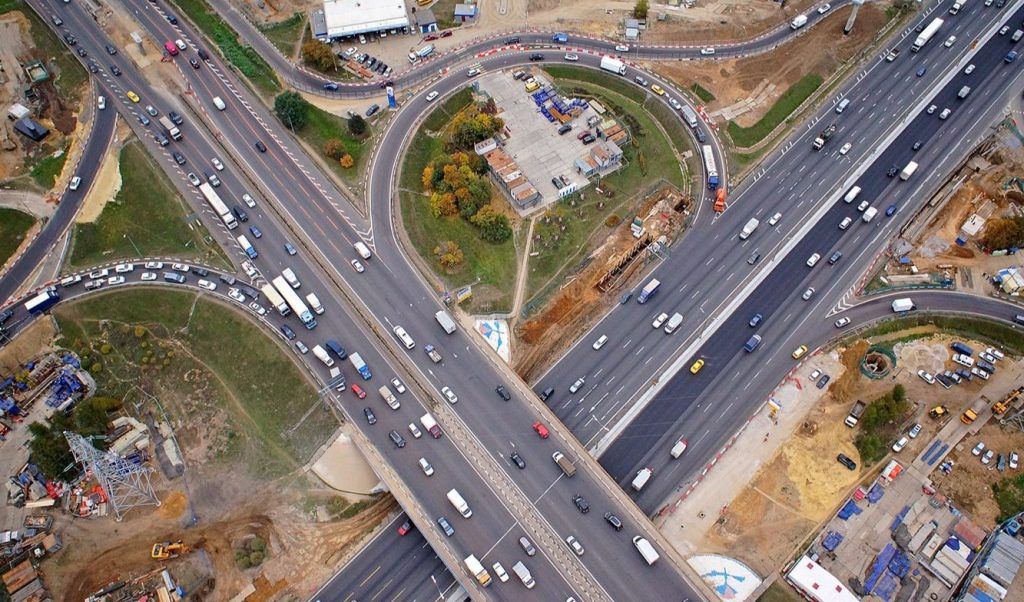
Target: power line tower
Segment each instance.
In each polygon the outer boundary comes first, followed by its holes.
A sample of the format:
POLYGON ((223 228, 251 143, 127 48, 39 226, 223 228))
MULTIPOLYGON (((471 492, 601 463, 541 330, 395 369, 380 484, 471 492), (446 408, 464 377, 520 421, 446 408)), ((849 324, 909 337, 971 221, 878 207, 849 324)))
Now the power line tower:
POLYGON ((1005 427, 1017 429, 1018 430, 1024 432, 1024 408, 1013 410, 1013 413, 1004 418, 1000 419, 1000 424, 1005 427))
POLYGON ((151 485, 150 478, 153 468, 132 463, 112 453, 98 450, 89 441, 77 434, 65 431, 64 433, 76 461, 93 474, 107 495, 118 521, 122 520, 125 514, 132 508, 160 504, 151 485))

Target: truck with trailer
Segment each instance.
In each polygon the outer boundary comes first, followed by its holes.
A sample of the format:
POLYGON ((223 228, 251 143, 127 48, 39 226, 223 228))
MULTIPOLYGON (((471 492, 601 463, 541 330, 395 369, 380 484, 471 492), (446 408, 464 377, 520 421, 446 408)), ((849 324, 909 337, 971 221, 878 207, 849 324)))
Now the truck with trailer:
POLYGON ((328 367, 333 367, 335 363, 326 350, 321 346, 317 343, 312 349, 314 356, 315 356, 328 367))
POLYGON ((637 301, 640 305, 645 303, 656 294, 660 286, 660 281, 657 279, 651 279, 641 290, 637 297, 637 301))
POLYGON ((607 71, 620 75, 626 75, 626 66, 622 61, 613 57, 603 56, 600 63, 600 68, 607 71))
POLYGON ((916 171, 919 165, 914 161, 910 161, 901 172, 900 179, 904 181, 908 180, 916 171))
POLYGON ((424 429, 428 431, 434 439, 438 439, 442 437, 442 432, 436 420, 428 413, 427 413, 420 417, 420 422, 424 429))
POLYGON ((792 21, 790 25, 791 29, 796 30, 802 27, 807 24, 808 20, 807 16, 803 14, 796 16, 792 21))
POLYGON ((239 235, 236 239, 241 248, 250 259, 254 259, 258 257, 258 253, 252 245, 244 235, 239 235))
POLYGON ((262 286, 260 290, 266 298, 269 303, 277 310, 282 317, 289 315, 291 311, 288 305, 284 299, 270 283, 267 283, 262 286))
POLYGON ((911 52, 918 52, 931 40, 945 22, 940 18, 934 18, 929 24, 916 38, 911 47, 911 52))
POLYGON ((37 315, 41 314, 49 309, 59 301, 60 297, 53 286, 42 291, 26 302, 24 307, 30 314, 37 315))
POLYGON ((488 572, 474 555, 471 555, 465 558, 465 564, 470 573, 474 575, 480 585, 484 587, 488 587, 492 581, 491 577, 488 572))
POLYGON ((283 276, 277 276, 271 281, 274 287, 292 310, 299 318, 307 329, 311 330, 316 327, 317 323, 313 316, 312 312, 308 309, 301 299, 287 282, 283 276))
POLYGON ((198 188, 211 208, 218 216, 229 230, 234 229, 239 225, 234 216, 210 184, 204 181, 198 188))
POLYGON ((453 334, 456 330, 456 324, 450 315, 445 310, 440 310, 435 314, 435 318, 447 334, 453 334))
POLYGON ((709 190, 715 190, 719 185, 719 177, 712 147, 704 143, 701 147, 702 157, 707 177, 707 186, 709 190))
POLYGON ((576 469, 573 463, 560 451, 557 451, 552 454, 552 458, 562 471, 567 477, 573 477, 576 473, 576 469))
POLYGON ((370 380, 372 376, 370 369, 358 353, 351 353, 348 357, 350 362, 364 380, 370 380))
POLYGON ((443 358, 432 344, 427 344, 424 349, 430 359, 435 363, 441 363, 443 358))
POLYGON ((915 308, 913 301, 909 298, 901 298, 893 301, 891 305, 892 311, 895 313, 901 313, 909 311, 915 308))
POLYGON ((739 240, 746 240, 756 230, 759 225, 759 220, 755 218, 751 218, 744 226, 741 231, 739 235, 739 240))
POLYGON ((983 397, 977 400, 963 412, 960 418, 964 424, 970 424, 974 422, 987 405, 987 400, 983 397))
POLYGON ((837 125, 833 123, 828 126, 823 130, 819 134, 814 140, 811 147, 815 150, 820 150, 835 133, 837 129, 837 125))
POLYGON ((182 135, 178 127, 172 122, 168 116, 161 116, 158 121, 169 137, 175 140, 182 140, 182 135))
POLYGON ((457 490, 453 488, 447 492, 447 497, 450 502, 463 517, 469 519, 472 515, 472 511, 467 503, 457 490))
POLYGON ((845 425, 851 428, 855 427, 867 406, 867 404, 861 400, 857 400, 848 415, 844 421, 845 425))
POLYGON ((650 479, 653 473, 652 469, 648 467, 639 470, 631 484, 632 489, 638 492, 645 486, 650 479))

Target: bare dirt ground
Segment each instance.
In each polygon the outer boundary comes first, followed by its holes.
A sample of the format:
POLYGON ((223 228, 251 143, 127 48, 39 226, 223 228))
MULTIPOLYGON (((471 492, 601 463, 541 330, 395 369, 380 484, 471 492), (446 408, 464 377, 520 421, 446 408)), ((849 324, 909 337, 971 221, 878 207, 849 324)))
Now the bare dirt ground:
POLYGON ((852 58, 867 45, 886 23, 884 8, 874 4, 864 4, 859 12, 855 28, 849 36, 843 36, 842 30, 851 9, 847 7, 837 10, 823 22, 772 52, 748 58, 701 62, 659 63, 648 66, 673 79, 680 87, 688 88, 695 82, 713 93, 716 99, 707 105, 707 111, 712 113, 750 98, 756 101, 750 109, 735 119, 738 124, 745 127, 757 122, 779 97, 804 76, 815 73, 826 79, 842 64, 852 58))
POLYGON ((18 370, 20 365, 47 348, 53 340, 56 332, 51 319, 37 320, 10 342, 0 347, 0 374, 11 374, 18 370))
MULTIPOLYGON (((108 201, 113 200, 121 188, 121 178, 119 168, 120 145, 111 145, 96 174, 94 182, 82 203, 81 207, 75 218, 76 223, 90 223, 98 219, 108 201)), ((130 128, 119 118, 116 128, 116 136, 118 140, 130 140, 132 136, 130 128)))

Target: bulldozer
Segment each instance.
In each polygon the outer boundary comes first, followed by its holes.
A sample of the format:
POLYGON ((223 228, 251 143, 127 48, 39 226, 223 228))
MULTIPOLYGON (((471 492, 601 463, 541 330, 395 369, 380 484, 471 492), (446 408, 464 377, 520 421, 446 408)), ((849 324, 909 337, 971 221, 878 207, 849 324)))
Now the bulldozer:
POLYGON ((155 543, 152 548, 151 555, 152 559, 165 560, 175 558, 190 551, 191 550, 180 540, 176 542, 171 542, 155 543))
POLYGON ((933 418, 942 418, 948 414, 948 409, 941 405, 933 407, 929 412, 929 416, 933 418))

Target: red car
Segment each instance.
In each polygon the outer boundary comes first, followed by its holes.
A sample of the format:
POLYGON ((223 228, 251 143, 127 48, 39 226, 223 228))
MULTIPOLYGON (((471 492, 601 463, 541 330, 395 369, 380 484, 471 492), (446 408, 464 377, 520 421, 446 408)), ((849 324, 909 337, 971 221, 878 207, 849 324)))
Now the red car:
POLYGON ((585 130, 581 132, 580 132, 577 137, 578 140, 581 140, 590 133, 589 130, 585 130))
POLYGON ((352 392, 356 394, 359 399, 363 399, 366 397, 366 393, 360 386, 356 384, 352 384, 350 388, 351 388, 352 392))
POLYGON ((423 42, 427 42, 435 40, 439 39, 438 38, 438 36, 434 34, 429 34, 425 36, 424 36, 422 40, 423 42))
POLYGON ((545 425, 540 422, 536 422, 533 424, 533 428, 542 439, 547 439, 549 436, 549 432, 545 425))
POLYGON ((414 527, 410 520, 406 520, 398 529, 398 534, 401 536, 408 534, 414 527))
POLYGON ((451 30, 445 30, 440 33, 440 37, 444 38, 453 35, 453 31, 451 30))

